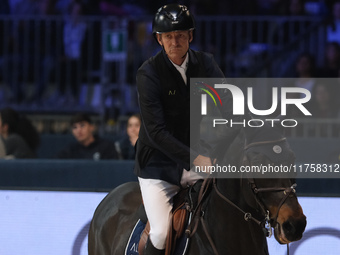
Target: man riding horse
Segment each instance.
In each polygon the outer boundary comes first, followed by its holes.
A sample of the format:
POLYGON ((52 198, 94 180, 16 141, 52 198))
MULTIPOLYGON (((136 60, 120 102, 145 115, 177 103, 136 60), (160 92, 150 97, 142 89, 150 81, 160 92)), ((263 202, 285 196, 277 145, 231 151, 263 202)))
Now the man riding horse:
MULTIPOLYGON (((137 72, 137 86, 142 122, 136 148, 136 159, 135 172, 138 177, 144 205, 150 225, 150 231, 144 254, 149 255, 164 254, 167 231, 171 217, 172 200, 181 188, 192 184, 199 179, 206 178, 209 174, 203 176, 194 171, 195 166, 207 168, 213 164, 209 155, 202 150, 190 148, 190 142, 199 141, 199 122, 195 130, 190 130, 190 78, 197 77, 204 77, 225 78, 211 54, 190 49, 190 44, 193 39, 195 24, 193 16, 185 5, 169 4, 158 9, 153 21, 153 35, 163 49, 144 63, 137 72)), ((233 118, 229 112, 224 111, 225 118, 233 118)), ((229 135, 236 137, 235 133, 229 135)), ((198 148, 203 146, 193 146, 198 148)))

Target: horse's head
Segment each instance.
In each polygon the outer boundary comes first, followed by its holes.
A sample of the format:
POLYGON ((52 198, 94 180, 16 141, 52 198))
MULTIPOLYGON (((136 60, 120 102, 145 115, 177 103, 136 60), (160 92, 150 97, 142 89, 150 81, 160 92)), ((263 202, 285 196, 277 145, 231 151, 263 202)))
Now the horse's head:
POLYGON ((244 164, 250 166, 271 166, 279 171, 277 177, 271 178, 244 178, 242 183, 246 183, 251 187, 245 195, 247 201, 260 210, 263 215, 269 212, 269 221, 274 228, 274 234, 276 239, 279 243, 284 244, 299 240, 302 236, 306 225, 306 218, 295 194, 295 178, 290 174, 282 174, 280 169, 292 169, 295 161, 295 157, 286 140, 283 135, 282 131, 275 127, 265 127, 251 132, 246 132, 246 138, 247 142, 245 150, 244 164))

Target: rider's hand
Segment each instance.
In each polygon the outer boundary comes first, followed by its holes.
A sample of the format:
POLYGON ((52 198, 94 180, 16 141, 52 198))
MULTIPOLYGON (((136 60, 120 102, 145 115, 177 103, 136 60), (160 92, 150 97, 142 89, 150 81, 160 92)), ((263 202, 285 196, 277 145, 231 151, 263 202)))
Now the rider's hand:
POLYGON ((210 168, 212 165, 211 159, 212 158, 201 155, 199 155, 193 162, 193 163, 195 166, 195 170, 196 172, 208 175, 210 175, 210 168), (197 169, 198 167, 199 169, 199 170, 197 169))

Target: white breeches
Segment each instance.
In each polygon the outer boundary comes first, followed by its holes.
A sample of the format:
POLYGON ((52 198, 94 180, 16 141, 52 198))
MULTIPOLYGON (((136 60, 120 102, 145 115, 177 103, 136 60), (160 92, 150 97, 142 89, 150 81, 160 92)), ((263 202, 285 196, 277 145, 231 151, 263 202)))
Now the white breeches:
MULTIPOLYGON (((149 237, 154 247, 160 250, 165 249, 166 238, 167 236, 169 224, 171 217, 171 212, 173 205, 173 197, 177 194, 180 189, 180 187, 165 181, 156 179, 148 179, 138 178, 140 186, 143 199, 144 205, 146 212, 150 225, 150 230, 149 237)), ((183 187, 194 184, 197 180, 202 179, 202 175, 200 175, 192 170, 190 171, 183 170, 183 174, 181 180, 181 184, 183 187)))

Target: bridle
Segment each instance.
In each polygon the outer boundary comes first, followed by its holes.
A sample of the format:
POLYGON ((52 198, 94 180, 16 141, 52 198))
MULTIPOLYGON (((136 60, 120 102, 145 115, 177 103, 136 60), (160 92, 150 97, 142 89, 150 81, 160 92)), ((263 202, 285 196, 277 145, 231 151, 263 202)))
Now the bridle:
MULTIPOLYGON (((275 192, 283 192, 283 196, 277 208, 277 211, 273 219, 274 224, 277 224, 277 220, 279 212, 282 206, 285 202, 286 200, 291 194, 296 192, 295 187, 296 189, 297 184, 295 182, 289 187, 284 187, 264 188, 258 188, 256 185, 254 178, 249 178, 248 180, 248 184, 250 185, 252 192, 253 190, 254 197, 257 203, 261 209, 262 213, 267 216, 268 212, 263 203, 259 198, 258 196, 260 193, 275 192)), ((270 237, 272 235, 266 235, 270 237)))
MULTIPOLYGON (((247 178, 250 187, 254 196, 256 203, 260 208, 262 213, 266 219, 266 224, 268 224, 270 230, 266 235, 270 237, 272 235, 271 230, 271 225, 269 221, 269 210, 265 206, 261 199, 259 198, 259 194, 263 193, 274 192, 283 192, 283 196, 277 208, 277 212, 273 218, 273 223, 277 225, 277 220, 280 209, 287 199, 291 194, 296 192, 295 187, 296 189, 297 183, 296 185, 295 180, 291 179, 292 185, 289 187, 276 187, 258 188, 254 178, 247 178)), ((256 142, 246 145, 244 149, 245 151, 253 147, 257 146, 277 143, 281 142, 286 141, 286 138, 283 138, 275 140, 265 141, 256 142)), ((251 219, 255 220, 250 213, 245 216, 248 220, 251 219)), ((263 225, 261 221, 256 220, 259 225, 263 225)), ((223 194, 218 191, 219 196, 222 198, 223 194)), ((248 158, 244 162, 246 161, 249 164, 248 158)), ((217 192, 217 187, 215 184, 216 190, 217 192)))
MULTIPOLYGON (((218 255, 219 254, 215 245, 209 233, 208 228, 204 221, 204 212, 202 209, 202 201, 204 198, 211 183, 212 182, 213 189, 220 198, 235 208, 242 213, 245 221, 253 221, 263 229, 267 237, 272 237, 272 231, 271 220, 274 224, 278 224, 277 220, 279 212, 282 206, 290 195, 296 192, 295 189, 297 185, 295 182, 289 187, 280 187, 258 188, 254 178, 247 178, 248 182, 257 205, 260 207, 262 215, 265 217, 261 220, 254 218, 251 213, 245 211, 229 199, 219 191, 217 184, 217 178, 212 179, 205 179, 202 185, 200 195, 199 202, 194 212, 194 217, 198 215, 199 212, 199 218, 206 236, 214 252, 214 254, 218 255), (283 196, 278 205, 276 213, 272 220, 270 219, 269 210, 268 210, 259 196, 259 194, 270 192, 283 192, 283 196)), ((254 146, 274 143, 281 142, 286 140, 286 137, 278 140, 272 141, 267 141, 252 143, 246 146, 245 149, 246 150, 254 146)), ((186 231, 187 235, 191 237, 197 229, 198 220, 196 220, 194 224, 195 226, 193 232, 189 227, 186 231)), ((287 244, 287 255, 289 255, 289 244, 287 244)), ((189 226, 192 226, 191 222, 189 226)))
MULTIPOLYGON (((295 189, 297 185, 296 182, 289 187, 285 187, 263 188, 257 188, 254 178, 248 178, 248 182, 253 192, 256 203, 260 206, 264 220, 259 220, 252 216, 251 212, 246 212, 233 202, 225 196, 219 191, 216 183, 216 179, 213 179, 213 186, 215 191, 220 198, 231 205, 235 208, 239 210, 244 216, 244 221, 249 221, 251 220, 263 228, 267 237, 272 237, 272 229, 270 216, 268 211, 264 204, 258 196, 258 194, 262 193, 273 192, 283 192, 284 195, 279 204, 277 208, 277 212, 272 220, 274 224, 278 224, 277 220, 280 209, 287 199, 291 194, 296 192, 295 189)), ((287 243, 287 255, 289 255, 289 246, 287 243)), ((214 247, 213 249, 217 251, 214 247)), ((217 254, 219 253, 214 253, 217 254)))
POLYGON ((255 218, 248 212, 246 212, 233 202, 225 196, 219 191, 216 183, 216 179, 213 179, 213 185, 214 189, 219 197, 240 211, 244 216, 244 220, 248 221, 250 220, 254 221, 254 222, 267 230, 266 235, 267 237, 271 237, 272 233, 270 219, 269 215, 269 211, 261 200, 258 196, 259 193, 272 192, 279 192, 283 191, 284 195, 279 204, 277 208, 277 211, 273 220, 276 225, 277 219, 280 209, 290 195, 291 193, 295 193, 295 187, 298 185, 295 183, 291 186, 287 188, 282 187, 266 188, 257 188, 256 184, 254 179, 250 178, 248 182, 253 192, 255 200, 257 204, 261 208, 262 214, 265 218, 263 220, 259 220, 255 218))
MULTIPOLYGON (((277 220, 280 209, 287 199, 292 193, 296 193, 295 189, 297 186, 295 179, 291 179, 292 185, 289 187, 285 187, 263 188, 258 188, 255 182, 255 178, 248 178, 248 183, 254 195, 255 200, 257 204, 261 209, 263 215, 265 215, 265 220, 261 222, 255 219, 249 214, 249 218, 258 223, 265 231, 267 237, 272 237, 272 229, 269 214, 269 210, 266 209, 264 204, 259 197, 259 193, 274 192, 283 192, 284 195, 281 200, 279 204, 275 215, 272 221, 274 225, 278 224, 277 220)), ((246 151, 250 148, 257 146, 277 143, 282 142, 287 140, 284 136, 283 138, 276 140, 267 141, 263 141, 251 143, 245 146, 244 150, 246 151)), ((289 255, 289 245, 287 242, 287 255, 289 255)))

